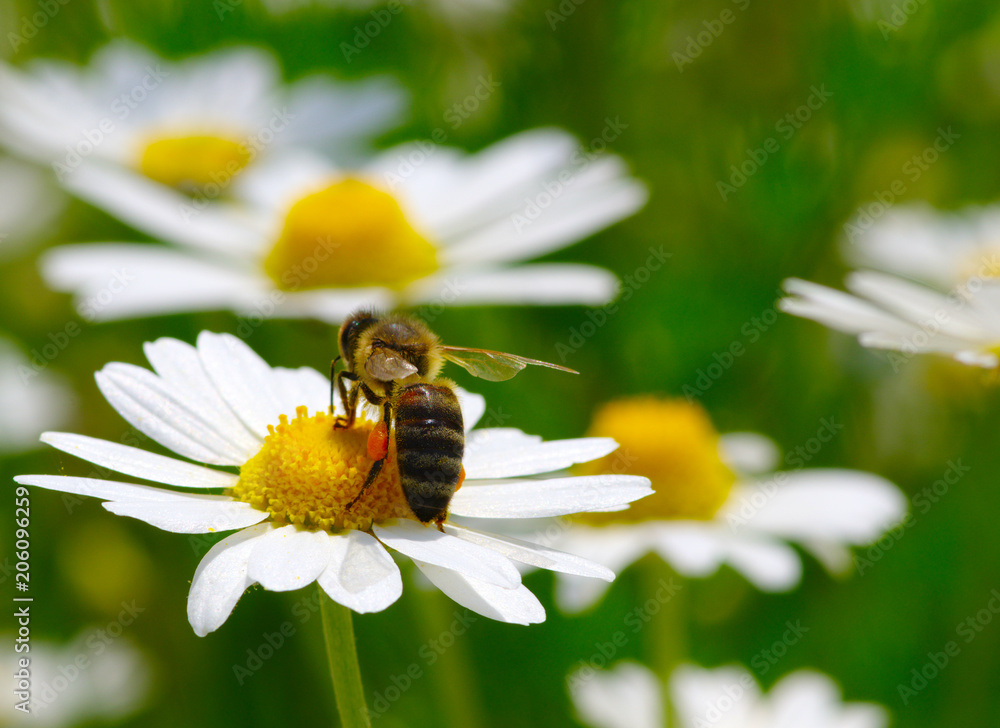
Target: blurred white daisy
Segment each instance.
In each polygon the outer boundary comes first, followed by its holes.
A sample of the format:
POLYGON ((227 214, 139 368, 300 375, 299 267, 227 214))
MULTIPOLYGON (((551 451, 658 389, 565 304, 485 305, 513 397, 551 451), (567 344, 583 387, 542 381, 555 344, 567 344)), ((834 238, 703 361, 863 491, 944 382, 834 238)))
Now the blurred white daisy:
MULTIPOLYGON (((64 424, 73 410, 75 398, 71 389, 56 375, 47 370, 49 348, 55 345, 48 343, 26 356, 14 342, 0 334, 0 454, 12 453, 36 448, 39 444, 38 437, 44 431, 64 424)), ((57 355, 59 349, 53 349, 57 355)))
POLYGON ((90 202, 107 202, 106 209, 134 226, 152 214, 163 224, 182 225, 179 207, 194 200, 202 205, 227 194, 231 181, 279 149, 295 146, 321 147, 345 162, 358 158, 360 143, 397 123, 405 100, 394 82, 384 79, 346 85, 318 75, 284 86, 275 57, 260 48, 235 47, 175 62, 165 61, 133 42, 118 39, 97 51, 86 68, 53 60, 35 60, 20 70, 0 62, 0 142, 13 152, 51 166, 67 188, 90 202), (91 188, 101 184, 102 173, 113 175, 120 183, 140 185, 147 205, 140 210, 132 209, 131 196, 107 201, 91 188))
POLYGON ((646 202, 646 188, 630 176, 622 160, 611 154, 590 154, 564 131, 543 129, 521 133, 472 155, 424 141, 387 150, 358 171, 346 172, 315 156, 290 154, 248 171, 236 184, 245 206, 216 205, 199 212, 189 206, 184 223, 163 217, 149 187, 110 170, 75 177, 74 188, 84 179, 91 200, 106 207, 128 207, 136 227, 177 247, 112 243, 63 246, 51 250, 43 260, 43 272, 50 285, 85 301, 123 269, 134 279, 99 313, 104 320, 182 311, 224 309, 255 316, 313 317, 336 323, 361 306, 384 308, 421 305, 605 303, 616 295, 619 283, 609 271, 591 266, 562 263, 517 264, 571 244, 636 212, 646 202))
MULTIPOLYGON (((28 653, 17 653, 11 648, 0 658, 0 668, 13 686, 14 694, 5 696, 0 712, 0 726, 34 726, 38 728, 59 728, 99 722, 118 722, 141 709, 149 694, 152 680, 150 665, 144 655, 124 636, 110 641, 105 631, 95 627, 81 632, 72 642, 61 645, 32 636, 28 653), (28 698, 18 694, 20 681, 18 672, 27 669, 28 698), (19 661, 22 657, 30 660, 27 668, 21 668, 19 661), (15 706, 26 705, 27 712, 15 706)), ((4 644, 14 645, 14 635, 3 635, 4 644)))
POLYGON ((875 220, 860 216, 844 226, 847 232, 842 248, 844 257, 848 263, 860 268, 871 268, 923 282, 945 290, 964 285, 971 279, 987 279, 1000 277, 1000 207, 972 207, 953 213, 940 212, 925 204, 892 207, 875 220))
POLYGON ((65 206, 65 194, 55 183, 49 174, 33 165, 7 157, 0 156, 0 260, 13 256, 51 230, 57 217, 65 206))
MULTIPOLYGON (((388 549, 409 557, 432 583, 461 605, 493 619, 522 624, 544 621, 544 607, 522 583, 515 562, 609 580, 615 575, 603 566, 541 546, 484 532, 461 522, 461 517, 532 518, 620 507, 651 492, 646 478, 630 476, 537 477, 608 453, 617 445, 608 439, 592 438, 547 442, 506 427, 468 433, 464 464, 467 480, 453 498, 443 533, 418 522, 406 503, 392 457, 365 495, 349 511, 344 508, 358 492, 371 465, 365 444, 375 422, 364 419, 354 428, 334 430, 329 412, 329 379, 315 370, 271 368, 237 337, 202 332, 197 347, 164 338, 144 346, 154 372, 129 364, 111 363, 95 375, 103 395, 134 427, 185 458, 216 466, 239 467, 240 475, 68 432, 42 435, 48 444, 123 475, 196 491, 192 493, 160 487, 82 477, 39 475, 17 476, 16 482, 103 499, 105 509, 179 534, 236 531, 211 548, 195 571, 189 595, 188 617, 197 635, 209 634, 223 624, 245 590, 255 582, 272 592, 299 589, 315 581, 335 601, 358 612, 381 611, 397 600, 402 590, 401 574, 388 549), (205 494, 205 489, 223 489, 225 495, 205 494)), ((474 426, 486 407, 482 397, 461 392, 465 427, 474 426)))
POLYGON ((926 353, 946 355, 964 364, 994 369, 1000 362, 1000 281, 971 277, 950 293, 944 293, 896 276, 872 271, 861 271, 849 275, 846 280, 847 293, 798 279, 787 279, 783 285, 792 296, 779 301, 779 308, 788 313, 817 321, 836 330, 856 335, 860 344, 867 347, 899 351, 908 356, 926 353))
MULTIPOLYGON (((784 462, 798 469, 775 473, 779 451, 770 439, 749 432, 719 436, 700 406, 679 400, 642 397, 611 402, 597 412, 588 435, 612 438, 622 446, 616 453, 579 467, 581 473, 632 473, 650 478, 655 494, 621 512, 585 514, 561 521, 551 545, 583 555, 618 572, 649 553, 657 554, 682 576, 701 577, 714 573, 723 563, 731 566, 762 591, 784 591, 796 586, 801 579, 802 563, 790 541, 812 553, 832 572, 844 572, 853 564, 849 546, 870 544, 904 517, 907 508, 905 496, 890 482, 869 473, 834 469, 800 469, 805 461, 798 452, 790 452, 784 462)), ((587 608, 602 597, 607 587, 559 574, 555 593, 560 606, 571 612, 587 608)), ((826 422, 817 437, 817 445, 835 438, 838 423, 826 422)))
POLYGON ((571 698, 582 722, 595 728, 697 728, 710 725, 724 728, 884 728, 890 720, 886 708, 873 703, 844 703, 838 685, 826 675, 812 670, 799 670, 782 677, 765 696, 752 673, 740 666, 706 669, 687 664, 675 669, 669 678, 668 693, 673 719, 667 722, 661 683, 654 673, 637 663, 621 661, 611 670, 584 670, 569 677, 571 698))

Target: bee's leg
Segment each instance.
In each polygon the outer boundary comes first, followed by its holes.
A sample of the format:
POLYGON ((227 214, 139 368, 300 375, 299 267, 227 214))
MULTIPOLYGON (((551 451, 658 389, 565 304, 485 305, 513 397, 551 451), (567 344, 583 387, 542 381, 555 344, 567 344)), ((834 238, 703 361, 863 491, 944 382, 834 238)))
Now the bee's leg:
MULTIPOLYGON (((358 397, 360 388, 357 384, 348 391, 345 384, 345 380, 357 382, 358 378, 356 374, 343 370, 336 375, 336 385, 340 393, 341 399, 344 404, 346 412, 346 416, 339 416, 335 418, 334 428, 343 428, 350 427, 355 421, 358 397)), ((333 390, 331 384, 331 414, 334 410, 333 405, 333 390)))
MULTIPOLYGON (((381 458, 373 462, 372 466, 358 494, 346 505, 345 510, 350 510, 358 501, 363 496, 380 472, 385 461, 388 455, 386 450, 386 454, 381 458)), ((388 397, 384 400, 383 411, 383 421, 388 428, 391 422, 391 405, 388 397)))
POLYGON ((335 371, 337 363, 341 358, 339 355, 332 360, 330 368, 330 393, 329 414, 333 415, 335 411, 334 404, 335 378, 335 371))

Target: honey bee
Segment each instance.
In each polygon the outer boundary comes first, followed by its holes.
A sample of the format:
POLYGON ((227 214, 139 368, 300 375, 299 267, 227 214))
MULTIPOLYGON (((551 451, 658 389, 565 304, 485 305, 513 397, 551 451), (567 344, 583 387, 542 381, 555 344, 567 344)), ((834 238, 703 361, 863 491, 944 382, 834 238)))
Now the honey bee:
POLYGON ((492 381, 506 381, 531 364, 576 374, 572 369, 515 355, 480 349, 447 346, 421 321, 405 315, 381 315, 370 310, 357 311, 342 324, 338 337, 340 354, 331 364, 331 414, 334 388, 338 389, 347 414, 336 418, 334 428, 353 426, 360 396, 370 404, 382 408, 382 418, 368 437, 368 455, 374 462, 360 491, 347 506, 349 510, 362 496, 381 471, 389 450, 390 438, 395 437, 396 455, 401 485, 411 509, 421 522, 435 521, 440 528, 447 515, 448 504, 464 478, 462 463, 465 442, 462 412, 451 381, 437 377, 445 361, 455 363, 477 377, 492 381), (337 361, 344 360, 344 368, 335 375, 337 361))

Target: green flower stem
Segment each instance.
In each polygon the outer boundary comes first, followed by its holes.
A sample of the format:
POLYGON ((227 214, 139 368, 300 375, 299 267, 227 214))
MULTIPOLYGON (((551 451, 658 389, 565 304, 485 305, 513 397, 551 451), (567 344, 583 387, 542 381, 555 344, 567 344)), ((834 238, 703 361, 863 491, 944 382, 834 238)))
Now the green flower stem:
POLYGON ((687 629, 687 612, 685 604, 690 583, 682 578, 668 565, 659 558, 647 558, 642 565, 642 596, 638 599, 641 609, 658 610, 650 621, 648 628, 650 633, 646 643, 650 648, 649 664, 666 680, 677 666, 688 657, 687 629))
POLYGON ((371 725, 363 689, 354 636, 351 610, 335 602, 319 587, 322 620, 330 670, 341 724, 345 728, 370 728, 371 725))

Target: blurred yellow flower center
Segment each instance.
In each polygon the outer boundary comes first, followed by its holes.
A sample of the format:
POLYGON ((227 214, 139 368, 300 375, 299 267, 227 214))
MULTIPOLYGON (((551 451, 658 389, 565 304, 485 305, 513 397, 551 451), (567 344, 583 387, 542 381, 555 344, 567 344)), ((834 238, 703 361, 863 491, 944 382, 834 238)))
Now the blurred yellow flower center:
MULTIPOLYGON (((189 136, 156 138, 149 141, 144 148, 140 160, 140 170, 147 177, 185 192, 212 192, 211 184, 223 189, 251 162, 253 152, 242 142, 223 137, 207 135, 193 135, 189 136)), ((212 196, 220 194, 216 190, 212 196)))
POLYGON ((416 231, 406 219, 398 202, 389 194, 359 180, 345 179, 299 200, 289 209, 281 236, 263 264, 267 274, 283 291, 331 287, 381 286, 398 289, 437 270, 436 248, 416 231))
POLYGON ((629 509, 620 512, 585 514, 577 518, 592 525, 667 519, 711 519, 725 501, 735 480, 734 474, 723 464, 719 452, 719 437, 703 408, 685 401, 641 397, 610 402, 596 413, 588 435, 614 438, 621 446, 614 453, 580 467, 581 474, 624 473, 650 478, 654 493, 632 504, 629 509))
POLYGON ((240 468, 240 478, 230 495, 270 514, 279 522, 329 530, 342 528, 369 529, 372 523, 391 518, 414 518, 400 486, 393 447, 381 472, 364 495, 349 511, 344 509, 359 493, 372 464, 367 455, 367 439, 374 425, 360 417, 350 429, 333 429, 334 417, 323 412, 310 417, 306 407, 299 407, 293 421, 282 415, 277 426, 270 426, 261 450, 240 468))

